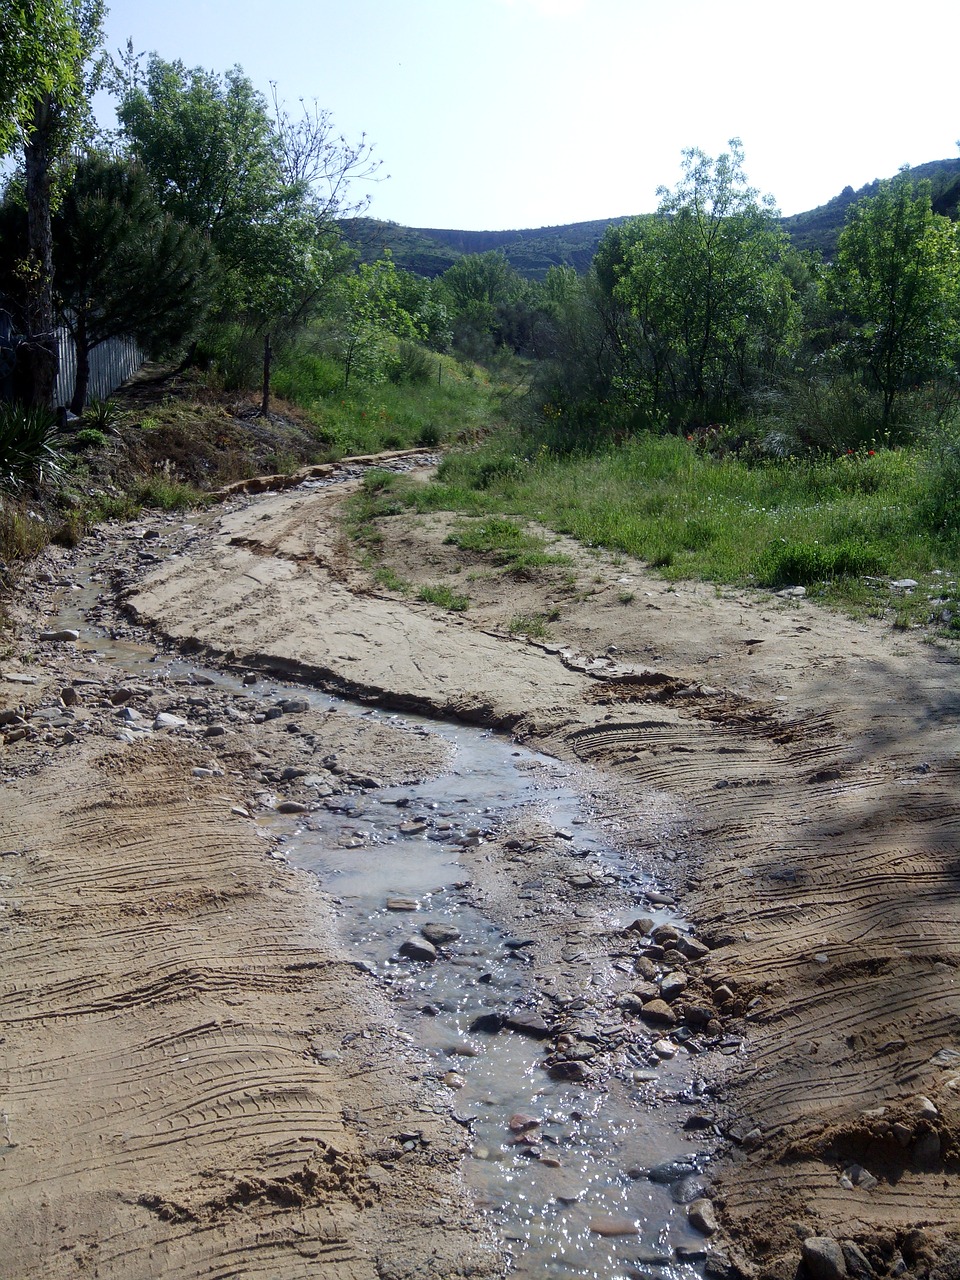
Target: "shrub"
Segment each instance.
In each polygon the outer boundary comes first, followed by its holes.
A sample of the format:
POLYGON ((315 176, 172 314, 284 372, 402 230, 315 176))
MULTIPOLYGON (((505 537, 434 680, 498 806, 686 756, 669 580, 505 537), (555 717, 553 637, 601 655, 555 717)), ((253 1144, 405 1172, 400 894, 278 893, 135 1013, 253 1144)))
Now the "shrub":
POLYGON ((15 404, 0 404, 0 487, 17 490, 30 483, 38 484, 57 481, 62 473, 62 441, 57 431, 54 415, 48 410, 41 407, 27 407, 15 404))
POLYGON ((396 384, 424 385, 434 379, 436 364, 426 350, 414 343, 402 341, 398 343, 396 351, 387 362, 387 373, 390 381, 396 384))
POLYGON ((101 433, 113 430, 116 426, 120 417, 120 410, 118 405, 115 401, 108 399, 93 399, 83 412, 83 420, 90 424, 88 429, 94 429, 101 433))
POLYGON ((104 448, 107 443, 107 437, 103 431, 95 427, 87 427, 79 430, 72 437, 73 447, 78 451, 93 448, 104 448))

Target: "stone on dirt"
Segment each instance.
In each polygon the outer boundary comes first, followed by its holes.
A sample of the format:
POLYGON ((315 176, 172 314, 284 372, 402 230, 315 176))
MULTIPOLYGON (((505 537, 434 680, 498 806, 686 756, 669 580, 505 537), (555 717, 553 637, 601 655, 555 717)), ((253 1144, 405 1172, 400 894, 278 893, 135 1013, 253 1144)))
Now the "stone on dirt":
POLYGON ((662 999, 656 998, 651 1000, 643 1006, 641 1013, 642 1018, 646 1021, 656 1024, 668 1026, 675 1026, 677 1018, 670 1006, 662 999))
POLYGON ((843 1252, 838 1242, 830 1237, 820 1236, 812 1236, 804 1240, 802 1247, 802 1258, 811 1280, 845 1280, 848 1274, 843 1252))
POLYGON ((547 1039, 551 1034, 551 1028, 540 1014, 530 1011, 518 1011, 509 1015, 504 1024, 511 1030, 534 1039, 547 1039))
POLYGON ((688 1220, 692 1226, 706 1236, 712 1235, 717 1231, 718 1226, 713 1206, 710 1200, 706 1198, 694 1200, 688 1207, 687 1212, 688 1220))
POLYGON ((171 730, 188 726, 188 721, 183 718, 167 712, 162 712, 157 714, 154 721, 153 726, 155 730, 171 730))

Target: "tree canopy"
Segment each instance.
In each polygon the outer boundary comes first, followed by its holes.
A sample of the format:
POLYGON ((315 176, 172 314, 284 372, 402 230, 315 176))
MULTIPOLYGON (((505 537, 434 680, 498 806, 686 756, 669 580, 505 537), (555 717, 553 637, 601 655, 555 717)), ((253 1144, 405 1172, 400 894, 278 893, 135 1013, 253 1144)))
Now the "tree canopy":
POLYGON ((956 224, 932 211, 930 182, 915 183, 905 171, 895 179, 879 183, 878 191, 854 207, 840 236, 835 259, 824 278, 822 293, 841 315, 847 349, 840 351, 848 366, 852 361, 865 367, 883 395, 883 419, 888 421, 900 390, 914 382, 952 370, 960 347, 960 238, 956 224))
POLYGON ((611 229, 597 254, 597 277, 637 321, 633 336, 639 347, 633 364, 634 394, 651 413, 668 404, 686 403, 694 420, 709 420, 747 390, 754 375, 793 342, 797 312, 782 260, 787 248, 772 200, 762 199, 745 181, 741 143, 732 138, 729 151, 714 160, 695 148, 683 152, 684 175, 675 189, 661 188, 658 212, 611 229))

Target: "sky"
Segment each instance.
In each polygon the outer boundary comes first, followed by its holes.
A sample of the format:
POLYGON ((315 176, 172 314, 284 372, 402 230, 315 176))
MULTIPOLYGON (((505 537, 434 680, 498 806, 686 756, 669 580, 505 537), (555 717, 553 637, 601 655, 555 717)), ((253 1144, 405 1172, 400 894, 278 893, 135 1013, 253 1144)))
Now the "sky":
POLYGON ((237 63, 264 94, 273 82, 290 108, 313 100, 330 112, 337 132, 353 142, 365 134, 382 164, 378 181, 354 183, 350 195, 370 198, 368 215, 414 227, 498 230, 555 225, 653 211, 658 187, 678 182, 683 148, 696 147, 715 157, 735 135, 743 140, 749 183, 774 197, 784 215, 816 207, 844 189, 892 175, 903 165, 959 156, 960 100, 955 69, 960 30, 958 0, 915 0, 911 5, 868 0, 546 0, 108 0, 107 47, 114 52, 131 37, 136 49, 220 72, 237 63))

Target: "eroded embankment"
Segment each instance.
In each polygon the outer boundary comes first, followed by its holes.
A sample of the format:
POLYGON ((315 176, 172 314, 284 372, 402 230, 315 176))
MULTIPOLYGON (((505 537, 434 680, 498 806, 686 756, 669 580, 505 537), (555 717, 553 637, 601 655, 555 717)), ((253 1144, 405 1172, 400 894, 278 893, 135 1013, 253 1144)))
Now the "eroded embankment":
MULTIPOLYGON (((713 947, 706 972, 719 1015, 749 1036, 749 1064, 732 1079, 731 1161, 718 1189, 722 1225, 746 1269, 758 1264, 771 1275, 793 1275, 803 1238, 820 1234, 861 1243, 845 1264, 865 1274, 953 1275, 942 1232, 960 1217, 960 1121, 954 1085, 960 1048, 957 846, 957 667, 943 653, 875 626, 852 624, 803 602, 667 588, 630 564, 626 570, 645 598, 637 610, 614 609, 610 596, 625 569, 589 565, 598 587, 565 607, 559 637, 585 661, 519 643, 497 633, 530 587, 504 584, 502 602, 494 591, 472 620, 454 622, 396 598, 359 591, 339 540, 328 494, 299 492, 231 509, 189 556, 162 566, 130 599, 136 615, 176 638, 281 666, 293 662, 318 680, 452 716, 482 718, 609 772, 626 823, 652 788, 674 795, 691 815, 672 852, 684 906, 713 947)), ((411 577, 430 536, 404 528, 411 577)))

